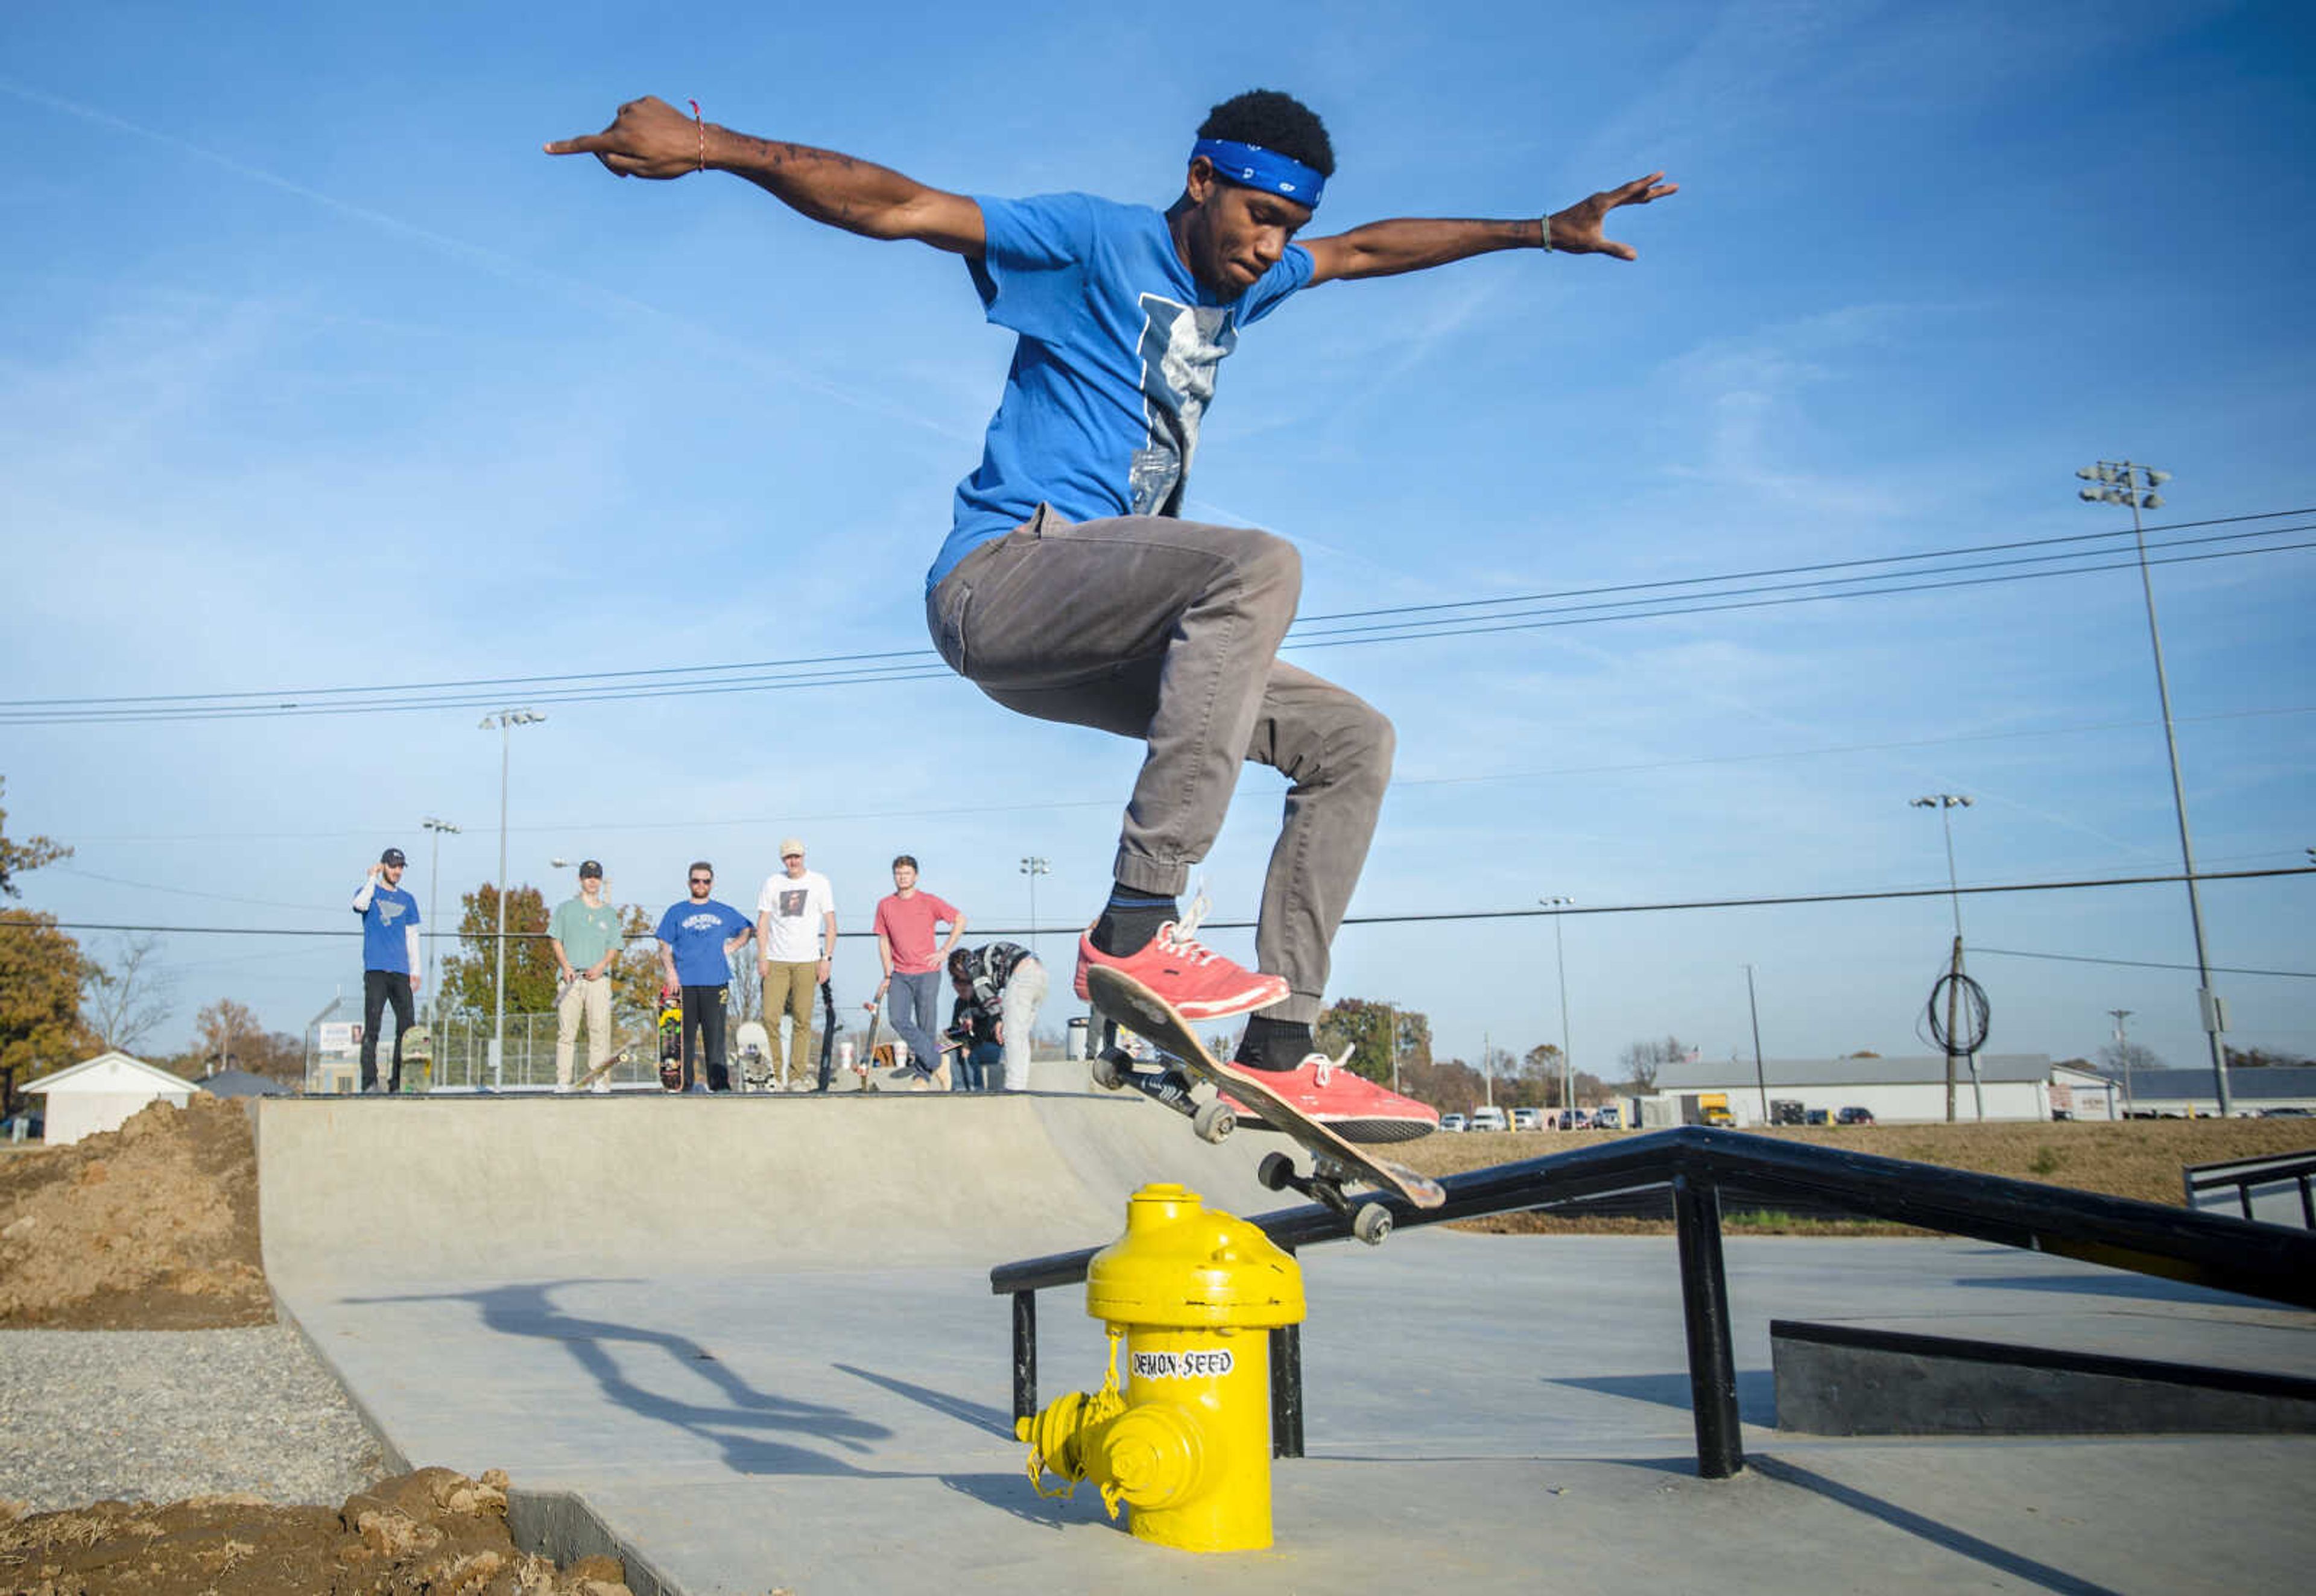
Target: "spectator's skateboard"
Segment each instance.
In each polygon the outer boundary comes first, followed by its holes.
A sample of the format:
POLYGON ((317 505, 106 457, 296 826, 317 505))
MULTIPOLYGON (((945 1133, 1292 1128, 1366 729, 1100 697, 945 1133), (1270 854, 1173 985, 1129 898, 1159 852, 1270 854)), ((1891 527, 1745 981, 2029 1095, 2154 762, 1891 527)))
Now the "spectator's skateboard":
POLYGON ((865 1033, 852 1068, 859 1080, 859 1090, 865 1092, 877 1092, 881 1088, 874 1072, 878 1067, 877 1055, 878 1030, 882 1009, 881 998, 863 1006, 868 1015, 865 1033))
POLYGON ((1086 971, 1090 999, 1097 1013, 1145 1038, 1182 1072, 1167 1071, 1154 1086, 1144 1086, 1107 1053, 1096 1061, 1095 1079, 1105 1086, 1132 1086, 1192 1120, 1194 1130, 1204 1139, 1218 1142, 1234 1128, 1236 1116, 1229 1104, 1218 1099, 1199 1104, 1189 1096, 1189 1079, 1203 1081, 1262 1115, 1264 1125, 1291 1138, 1311 1156, 1313 1167, 1308 1175, 1296 1171, 1293 1158, 1278 1152, 1266 1156, 1257 1172, 1263 1184, 1272 1190, 1294 1189, 1351 1220, 1353 1235, 1373 1246, 1390 1233, 1391 1211, 1380 1201, 1353 1202, 1344 1188, 1365 1185, 1398 1197, 1418 1209, 1439 1208, 1446 1201, 1443 1188, 1419 1173, 1351 1143, 1274 1093, 1259 1071, 1239 1069, 1215 1060, 1173 1006, 1129 975, 1098 964, 1086 971))
POLYGON ((665 988, 662 990, 656 1021, 659 1047, 659 1077, 664 1088, 672 1092, 681 1092, 684 1086, 681 1058, 683 1028, 680 989, 665 988))
POLYGON ((735 1037, 738 1081, 742 1089, 749 1091, 787 1090, 788 1084, 784 1075, 777 1089, 772 1085, 773 1055, 776 1051, 769 1027, 761 1022, 750 1020, 742 1023, 736 1029, 735 1037))
POLYGON ((835 1045, 835 1035, 839 1023, 836 1004, 831 982, 824 980, 819 984, 823 1006, 823 1024, 815 1087, 816 1093, 826 1093, 831 1089, 833 1061, 835 1045))

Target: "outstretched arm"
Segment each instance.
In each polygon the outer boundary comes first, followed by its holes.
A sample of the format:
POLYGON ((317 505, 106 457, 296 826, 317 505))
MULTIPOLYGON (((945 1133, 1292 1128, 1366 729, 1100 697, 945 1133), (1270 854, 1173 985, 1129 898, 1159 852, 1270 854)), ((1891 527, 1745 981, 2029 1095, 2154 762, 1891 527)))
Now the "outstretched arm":
POLYGON ((962 255, 979 256, 985 244, 981 211, 971 199, 929 187, 888 168, 807 146, 762 139, 699 120, 652 95, 620 105, 612 123, 601 133, 550 142, 542 147, 552 155, 591 154, 616 175, 665 181, 711 169, 742 176, 808 217, 859 235, 877 239, 911 239, 962 255))
POLYGON ((1568 253, 1600 253, 1628 262, 1637 257, 1631 246, 1603 237, 1602 224, 1608 212, 1622 206, 1646 204, 1678 191, 1678 184, 1661 182, 1661 172, 1599 193, 1544 218, 1513 220, 1397 219, 1368 224, 1341 235, 1303 241, 1314 258, 1313 284, 1337 279, 1373 278, 1420 270, 1497 250, 1545 247, 1568 253))

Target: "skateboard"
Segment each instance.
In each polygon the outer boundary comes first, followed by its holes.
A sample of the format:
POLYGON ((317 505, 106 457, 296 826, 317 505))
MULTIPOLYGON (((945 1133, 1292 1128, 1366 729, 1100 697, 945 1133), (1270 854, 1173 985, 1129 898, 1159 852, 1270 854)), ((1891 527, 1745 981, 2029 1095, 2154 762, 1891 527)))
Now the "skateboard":
POLYGON ((742 1023, 735 1031, 736 1072, 740 1086, 747 1091, 786 1090, 788 1084, 784 1077, 776 1089, 772 1083, 773 1045, 769 1027, 758 1021, 749 1020, 742 1023))
POLYGON ((681 1054, 682 1047, 682 1024, 680 989, 673 988, 663 988, 656 1020, 659 1060, 658 1070, 662 1086, 672 1093, 683 1090, 681 1054))
POLYGON ((1257 1176, 1269 1190, 1295 1190, 1351 1221, 1352 1235, 1367 1245, 1378 1245, 1394 1226, 1390 1210, 1379 1201, 1354 1202, 1345 1187, 1369 1187, 1401 1198, 1418 1209, 1436 1209, 1445 1202, 1445 1191, 1428 1177, 1348 1141, 1271 1091, 1260 1072, 1234 1069, 1214 1060, 1186 1020, 1169 1003, 1129 975, 1098 965, 1086 971, 1090 1000, 1097 1012, 1145 1039, 1180 1069, 1166 1071, 1154 1086, 1145 1086, 1122 1068, 1116 1050, 1107 1050, 1095 1064, 1096 1083, 1111 1087, 1130 1085, 1192 1121, 1194 1131, 1208 1142, 1219 1142, 1235 1128, 1236 1114, 1219 1099, 1198 1104, 1190 1094, 1192 1081, 1203 1081, 1263 1115, 1266 1127, 1282 1132, 1302 1147, 1313 1162, 1310 1174, 1300 1173, 1288 1155, 1274 1152, 1263 1157, 1257 1176))
POLYGON ((838 1013, 831 982, 824 980, 819 984, 823 1006, 823 1024, 815 1091, 824 1094, 831 1089, 833 1063, 838 1024, 838 1013))
POLYGON ((419 1073, 421 1091, 431 1090, 431 1068, 432 1057, 432 1040, 430 1027, 423 1023, 414 1023, 406 1033, 397 1032, 396 1040, 403 1067, 415 1066, 419 1073))
POLYGON ((852 1068, 853 1073, 860 1077, 860 1091, 874 1093, 881 1089, 875 1072, 878 1067, 877 1037, 881 1017, 881 998, 863 1005, 868 1015, 865 1035, 852 1068))

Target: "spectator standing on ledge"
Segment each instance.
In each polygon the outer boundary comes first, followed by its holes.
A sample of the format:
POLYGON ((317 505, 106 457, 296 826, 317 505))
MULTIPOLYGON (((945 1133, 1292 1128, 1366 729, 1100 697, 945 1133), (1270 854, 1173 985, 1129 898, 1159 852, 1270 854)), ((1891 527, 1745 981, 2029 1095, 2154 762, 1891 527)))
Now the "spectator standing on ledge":
MULTIPOLYGON (((588 1072, 593 1075, 610 1055, 611 987, 608 971, 624 940, 619 913, 602 896, 602 865, 591 858, 578 867, 579 894, 557 906, 550 921, 550 944, 559 968, 556 1060, 557 1091, 568 1092, 573 1088, 576 1033, 583 1015, 588 1039, 588 1072)), ((609 1078, 598 1074, 591 1087, 596 1093, 609 1092, 609 1078)))
POLYGON ((918 889, 918 865, 914 856, 904 854, 894 859, 892 870, 895 891, 877 903, 874 925, 884 976, 879 994, 886 998, 888 1022, 911 1049, 913 1068, 930 1077, 936 1072, 941 1057, 934 1029, 939 1023, 938 1002, 943 962, 966 926, 965 916, 943 900, 918 889), (938 927, 944 922, 950 927, 946 941, 938 941, 938 927))
POLYGON ((767 878, 760 893, 756 926, 763 996, 763 1017, 777 1052, 780 1014, 784 1009, 791 1021, 782 1085, 804 1081, 813 1068, 810 1046, 815 988, 829 979, 837 939, 837 925, 832 885, 824 874, 806 868, 806 848, 800 839, 789 837, 779 845, 783 869, 767 878))
POLYGON ((681 989, 682 1090, 727 1092, 730 1086, 725 1060, 726 991, 730 980, 729 956, 748 943, 755 935, 753 924, 734 908, 710 897, 714 876, 711 864, 699 860, 688 868, 689 898, 668 908, 656 930, 668 984, 681 989), (704 1086, 699 1074, 704 1054, 707 1080, 704 1086))
POLYGON ((960 996, 969 990, 977 1006, 986 1010, 995 1023, 994 1037, 1002 1043, 1002 1058, 988 1090, 1027 1090, 1035 1023, 1048 989, 1048 975, 1040 960, 1021 945, 1000 941, 976 949, 956 949, 949 954, 948 967, 953 984, 962 983, 960 996))
POLYGON ((364 1024, 360 1057, 361 1090, 367 1095, 378 1091, 377 1044, 385 1006, 390 1003, 396 1021, 388 1092, 400 1093, 404 1037, 414 1022, 414 995, 422 983, 418 926, 421 918, 414 897, 398 887, 407 864, 402 849, 388 847, 353 898, 351 909, 363 918, 364 1024))

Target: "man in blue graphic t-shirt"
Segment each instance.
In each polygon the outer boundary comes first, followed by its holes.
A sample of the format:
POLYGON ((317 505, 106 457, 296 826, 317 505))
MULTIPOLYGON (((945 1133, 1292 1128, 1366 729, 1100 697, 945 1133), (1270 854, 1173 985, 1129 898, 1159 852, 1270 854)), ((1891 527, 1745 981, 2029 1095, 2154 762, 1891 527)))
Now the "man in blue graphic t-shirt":
POLYGON ((1435 1128, 1437 1113, 1366 1081, 1313 1047, 1334 937, 1364 861, 1390 768, 1394 732, 1385 717, 1351 694, 1275 658, 1300 593, 1295 549, 1271 534, 1181 519, 1182 495, 1220 364, 1247 329, 1298 291, 1333 280, 1403 274, 1506 248, 1635 257, 1601 232, 1608 212, 1674 193, 1656 173, 1546 216, 1509 220, 1392 219, 1299 243, 1335 164, 1321 119, 1287 94, 1254 90, 1217 105, 1198 129, 1180 194, 1164 211, 1072 193, 1015 200, 949 193, 848 155, 734 133, 649 97, 626 103, 604 132, 547 144, 549 155, 591 154, 617 175, 666 180, 712 168, 741 175, 807 217, 876 239, 911 239, 963 257, 987 320, 1017 334, 1013 361, 977 467, 958 488, 951 529, 926 578, 927 621, 944 660, 998 703, 1038 718, 1092 726, 1144 740, 1146 753, 1124 821, 1108 901, 1078 946, 1078 996, 1091 964, 1118 966, 1158 991, 1193 1022, 1252 1012, 1234 1063, 1270 1072, 1269 1086, 1350 1139, 1398 1140, 1435 1128), (1203 903, 1181 915, 1177 898, 1217 835, 1243 762, 1276 767, 1292 785, 1261 900, 1254 971, 1193 939, 1203 903))
POLYGON ((725 993, 731 978, 729 957, 755 935, 753 923, 731 906, 712 899, 713 869, 706 861, 695 861, 688 871, 689 897, 667 909, 656 929, 667 985, 681 989, 681 1089, 723 1092, 730 1089, 726 1060, 725 993), (707 1082, 703 1087, 699 1071, 704 1055, 707 1082))
POLYGON ((423 982, 416 899, 399 886, 407 861, 399 847, 387 847, 369 872, 351 907, 363 919, 364 1021, 360 1054, 361 1090, 367 1095, 379 1091, 377 1060, 379 1033, 386 1006, 390 1004, 396 1022, 387 1092, 400 1093, 404 1037, 414 1023, 415 993, 423 982))

